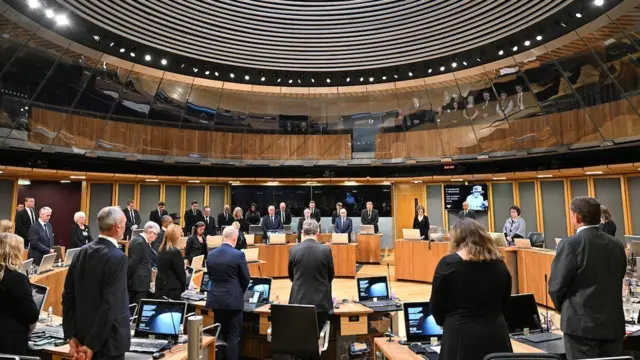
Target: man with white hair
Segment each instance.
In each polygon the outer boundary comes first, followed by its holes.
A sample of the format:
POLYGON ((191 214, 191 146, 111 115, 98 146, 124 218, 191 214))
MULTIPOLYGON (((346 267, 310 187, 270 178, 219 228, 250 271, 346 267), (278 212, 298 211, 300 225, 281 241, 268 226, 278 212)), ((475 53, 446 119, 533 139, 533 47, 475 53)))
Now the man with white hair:
POLYGON ((207 257, 207 271, 211 284, 206 307, 212 309, 215 315, 216 322, 221 324, 221 337, 227 344, 227 360, 239 360, 240 353, 239 344, 241 336, 244 302, 244 293, 249 284, 250 277, 245 254, 241 251, 235 249, 238 234, 238 230, 232 226, 228 226, 222 232, 223 242, 221 246, 211 251, 207 257))
POLYGON ((276 216, 279 217, 283 225, 290 225, 292 221, 292 216, 290 210, 286 209, 286 204, 283 202, 281 202, 278 211, 276 212, 276 216))
POLYGON ((54 252, 53 248, 54 240, 53 231, 49 221, 52 213, 52 209, 48 207, 42 207, 39 212, 39 217, 31 226, 28 231, 28 237, 30 245, 28 257, 33 259, 34 264, 39 265, 44 255, 46 255, 54 252))
POLYGON ((118 247, 117 241, 122 239, 126 228, 127 219, 120 207, 104 207, 98 214, 97 220, 99 231, 99 238, 80 249, 74 258, 66 276, 62 298, 64 336, 69 339, 69 357, 75 359, 123 359, 130 346, 129 301, 127 290, 127 256, 118 247))
POLYGON ((268 206, 268 214, 264 216, 262 221, 263 239, 268 239, 267 235, 271 232, 276 232, 283 229, 283 225, 279 217, 275 213, 275 206, 268 206))
POLYGON ((140 300, 148 297, 148 292, 150 287, 152 268, 155 264, 156 254, 151 245, 155 241, 161 228, 154 221, 149 221, 145 225, 142 233, 137 236, 130 242, 128 252, 129 262, 127 272, 129 296, 129 300, 130 304, 139 304, 140 300))

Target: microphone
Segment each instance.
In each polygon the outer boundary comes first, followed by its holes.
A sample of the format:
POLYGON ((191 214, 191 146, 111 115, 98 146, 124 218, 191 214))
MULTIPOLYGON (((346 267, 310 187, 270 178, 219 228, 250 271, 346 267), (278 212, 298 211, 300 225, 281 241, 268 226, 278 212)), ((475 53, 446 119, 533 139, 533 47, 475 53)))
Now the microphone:
POLYGON ((391 286, 391 282, 390 269, 389 263, 387 263, 387 271, 388 275, 389 293, 389 298, 390 300, 394 300, 392 294, 393 294, 391 286))
POLYGON ((545 307, 546 317, 545 321, 546 321, 547 332, 550 332, 551 330, 549 315, 548 298, 548 276, 546 273, 544 278, 545 282, 545 307))
POLYGON ((260 264, 258 264, 258 268, 260 277, 262 277, 261 268, 260 264))

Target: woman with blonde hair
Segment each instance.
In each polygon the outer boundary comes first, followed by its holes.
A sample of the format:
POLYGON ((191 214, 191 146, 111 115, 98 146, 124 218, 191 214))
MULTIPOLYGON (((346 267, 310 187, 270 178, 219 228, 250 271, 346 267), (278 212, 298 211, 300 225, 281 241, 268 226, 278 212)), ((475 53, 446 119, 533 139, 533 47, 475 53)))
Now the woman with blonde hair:
POLYGON ((14 231, 14 226, 13 222, 10 221, 5 219, 1 219, 3 220, 0 220, 0 233, 13 233, 14 231))
POLYGON ((239 229, 241 229, 241 224, 237 221, 236 221, 231 225, 238 230, 238 237, 236 243, 235 249, 240 250, 245 249, 247 248, 247 244, 246 239, 243 232, 239 229))
POLYGON ((455 224, 451 238, 452 253, 442 258, 436 267, 430 302, 430 309, 436 323, 445 329, 442 341, 441 356, 447 359, 472 360, 481 360, 490 353, 499 353, 512 352, 505 316, 508 309, 511 292, 511 276, 502 258, 502 254, 495 244, 491 236, 481 224, 471 218, 466 218, 455 224))
POLYGON ((155 285, 155 290, 156 298, 163 299, 165 296, 172 300, 180 301, 182 292, 186 291, 186 278, 185 267, 182 255, 178 248, 178 244, 182 234, 182 230, 179 225, 173 224, 167 228, 165 233, 157 255, 157 273, 155 285))
POLYGON ((22 273, 22 253, 24 249, 23 240, 20 236, 7 233, 0 233, 0 353, 16 355, 26 355, 28 348, 28 342, 31 325, 36 323, 39 316, 38 309, 33 299, 31 288, 28 277, 22 273))
POLYGON ((236 207, 233 211, 232 215, 234 222, 237 222, 240 226, 241 227, 237 230, 244 232, 248 232, 249 227, 249 223, 247 222, 243 216, 243 211, 240 207, 236 207))

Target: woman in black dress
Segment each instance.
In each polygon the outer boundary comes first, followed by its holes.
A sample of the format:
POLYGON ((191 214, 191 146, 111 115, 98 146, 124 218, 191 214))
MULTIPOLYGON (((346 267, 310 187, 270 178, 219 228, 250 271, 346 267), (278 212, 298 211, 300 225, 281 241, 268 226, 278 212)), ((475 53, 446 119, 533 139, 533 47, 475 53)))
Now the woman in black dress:
POLYGON ((423 206, 418 205, 416 209, 417 214, 414 218, 413 225, 413 229, 419 229, 420 233, 421 239, 425 240, 429 240, 428 235, 429 230, 430 226, 429 219, 425 214, 425 210, 423 206))
POLYGON ((165 233, 157 255, 157 274, 155 284, 155 294, 157 299, 163 299, 165 296, 172 300, 180 301, 182 292, 186 290, 186 273, 181 251, 176 247, 182 234, 182 230, 179 225, 173 224, 167 228, 165 233))
POLYGON ((440 360, 482 360, 488 353, 513 352, 504 315, 508 310, 511 291, 511 276, 493 239, 480 223, 468 217, 455 224, 451 238, 453 253, 442 258, 438 264, 435 272, 430 303, 432 313, 436 321, 444 330, 440 355, 440 360))
POLYGON ((246 239, 244 235, 244 232, 240 230, 241 226, 239 222, 235 221, 233 221, 235 222, 231 225, 238 230, 238 237, 236 243, 235 249, 240 250, 245 249, 247 248, 247 244, 246 239))
POLYGON ((93 241, 90 231, 89 227, 85 224, 86 220, 86 214, 80 211, 75 213, 74 218, 74 223, 71 229, 71 248, 79 248, 93 241))
POLYGON ((236 207, 233 212, 232 215, 234 222, 238 222, 240 225, 240 231, 247 233, 249 229, 249 223, 245 220, 243 215, 243 211, 240 207, 236 207))
POLYGON ((617 227, 615 223, 612 219, 611 213, 607 207, 601 205, 601 223, 598 225, 601 231, 615 237, 616 231, 617 231, 617 227))
POLYGON ((261 220, 260 214, 257 210, 257 207, 255 203, 252 203, 247 213, 245 218, 246 222, 250 225, 259 225, 261 220))
POLYGON ((185 248, 185 255, 188 259, 190 264, 194 256, 204 255, 206 259, 207 252, 207 248, 206 239, 204 233, 206 227, 205 226, 204 222, 197 222, 193 229, 193 234, 188 237, 185 248))

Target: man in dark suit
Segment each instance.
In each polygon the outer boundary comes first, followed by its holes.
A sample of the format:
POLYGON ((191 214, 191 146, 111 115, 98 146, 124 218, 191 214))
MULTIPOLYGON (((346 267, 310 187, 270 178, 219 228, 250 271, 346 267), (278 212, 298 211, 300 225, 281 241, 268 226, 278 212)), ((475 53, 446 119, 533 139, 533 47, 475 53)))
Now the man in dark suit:
POLYGON ((157 209, 154 210, 150 212, 149 220, 155 222, 160 228, 162 225, 161 220, 162 216, 168 215, 168 211, 165 208, 165 203, 161 200, 158 204, 157 209))
POLYGON ((127 207, 121 210, 124 212, 126 219, 126 229, 124 234, 124 238, 128 240, 131 239, 132 231, 138 228, 141 224, 141 219, 139 213, 137 209, 135 209, 135 204, 133 200, 127 200, 127 207))
POLYGON ((344 208, 340 210, 340 215, 341 216, 336 219, 336 223, 334 225, 334 232, 337 233, 344 233, 349 234, 349 238, 351 237, 352 227, 352 221, 351 219, 347 217, 347 212, 345 208, 344 208))
POLYGON ((205 223, 205 227, 204 236, 213 236, 217 234, 217 231, 215 219, 211 214, 211 208, 207 205, 203 210, 203 222, 205 223))
POLYGON ((185 226, 183 230, 185 234, 189 236, 192 234, 192 230, 197 222, 204 221, 204 217, 202 213, 198 208, 198 201, 191 201, 191 208, 188 210, 186 210, 184 216, 185 226))
POLYGON ((49 222, 52 212, 52 210, 48 207, 42 207, 39 212, 39 217, 36 221, 30 228, 28 232, 28 237, 30 246, 28 256, 33 259, 33 263, 39 265, 43 256, 54 252, 53 247, 54 241, 52 228, 49 222))
POLYGON ((319 225, 321 221, 321 215, 320 210, 315 207, 315 203, 314 201, 310 201, 309 206, 309 208, 311 212, 311 217, 315 219, 316 220, 319 225))
POLYGON ((290 304, 314 305, 318 314, 318 327, 322 328, 327 318, 327 313, 333 308, 331 284, 335 273, 331 248, 317 242, 317 237, 319 233, 319 225, 312 219, 304 221, 302 230, 304 242, 290 249, 288 268, 288 275, 292 285, 289 301, 290 304))
POLYGON ((373 208, 373 203, 370 201, 366 203, 366 209, 361 212, 361 225, 373 225, 375 234, 379 233, 378 223, 379 219, 378 211, 373 208))
POLYGON ((26 197, 24 203, 24 208, 16 213, 15 224, 15 230, 16 234, 20 236, 24 239, 24 243, 25 249, 28 248, 28 232, 32 224, 37 223, 38 215, 35 210, 35 199, 31 197, 26 197))
POLYGON ((464 202, 463 203, 463 210, 459 212, 458 217, 461 221, 462 220, 465 218, 470 218, 475 220, 476 218, 475 212, 474 211, 469 209, 469 205, 466 201, 464 202))
MULTIPOLYGON (((168 227, 173 224, 173 218, 168 215, 164 215, 161 220, 162 224, 159 232, 157 237, 156 238, 154 242, 153 240, 152 246, 153 250, 157 252, 161 245, 163 240, 164 235, 168 227)), ((155 265, 155 260, 154 263, 155 265)))
POLYGON ((336 205, 336 210, 333 211, 332 216, 332 225, 336 224, 335 223, 336 217, 337 219, 340 215, 340 210, 341 210, 343 206, 341 202, 337 202, 336 205))
POLYGON ((65 338, 69 338, 70 356, 76 359, 123 359, 130 346, 129 299, 127 288, 127 271, 128 261, 126 256, 118 247, 117 240, 122 239, 126 226, 126 216, 119 207, 102 208, 97 217, 97 221, 100 234, 98 239, 81 248, 74 258, 66 276, 62 298, 63 314, 63 328, 65 338))
POLYGON ((553 261, 549 281, 549 293, 557 309, 561 310, 561 328, 563 332, 567 359, 600 358, 622 356, 625 325, 621 287, 626 271, 626 257, 623 245, 615 238, 599 230, 601 207, 596 199, 589 197, 575 197, 571 204, 570 215, 571 221, 576 231, 575 235, 560 242, 553 261))
POLYGON ((286 208, 286 204, 282 201, 279 206, 279 210, 276 212, 276 216, 280 218, 282 224, 285 225, 290 225, 292 221, 292 217, 291 212, 287 209, 286 208))
POLYGON ((305 220, 309 220, 312 219, 310 215, 310 211, 308 208, 304 210, 304 216, 300 218, 299 217, 297 228, 298 238, 298 242, 301 242, 302 238, 302 234, 303 224, 305 220))
POLYGON ((230 206, 228 205, 224 205, 223 212, 219 214, 218 215, 218 222, 219 232, 223 231, 222 230, 222 227, 227 226, 229 226, 233 224, 234 220, 230 212, 230 206))
POLYGON ((129 296, 129 304, 139 304, 140 300, 148 297, 151 280, 152 267, 155 262, 157 255, 150 244, 155 241, 160 231, 160 227, 153 221, 149 221, 145 225, 142 233, 134 238, 129 245, 128 254, 129 262, 127 272, 129 296))
POLYGON ((264 216, 261 224, 263 232, 263 239, 268 239, 267 233, 275 231, 282 230, 283 226, 282 222, 281 222, 279 217, 275 216, 275 206, 269 206, 268 210, 268 214, 264 216))
POLYGON ((245 254, 235 248, 239 231, 232 226, 228 226, 223 232, 223 244, 218 248, 211 251, 207 257, 207 271, 211 280, 211 288, 206 305, 215 312, 216 322, 221 323, 221 337, 227 344, 227 359, 234 360, 239 359, 240 352, 239 345, 241 334, 244 303, 244 293, 249 284, 250 277, 245 254))

